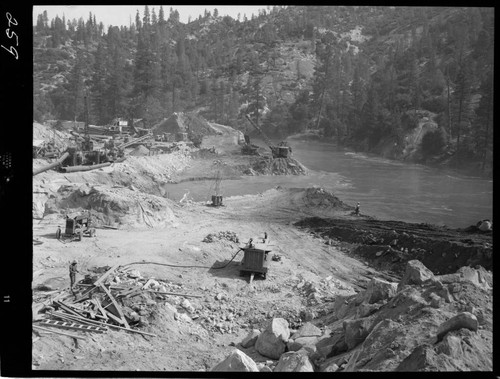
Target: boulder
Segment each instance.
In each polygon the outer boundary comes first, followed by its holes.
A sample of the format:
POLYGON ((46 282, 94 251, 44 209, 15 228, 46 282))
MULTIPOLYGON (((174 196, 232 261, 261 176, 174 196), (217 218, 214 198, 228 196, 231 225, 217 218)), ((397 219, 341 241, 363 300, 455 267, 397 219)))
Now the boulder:
POLYGON ((461 340, 459 337, 447 334, 440 343, 436 346, 435 350, 438 354, 441 353, 451 356, 453 358, 458 358, 462 357, 464 353, 461 344, 461 340))
POLYGON ((467 312, 462 312, 441 324, 438 328, 437 333, 437 340, 441 341, 446 334, 451 331, 460 329, 465 328, 473 331, 477 331, 478 327, 478 321, 475 315, 471 313, 467 312))
POLYGON ((302 337, 320 336, 322 335, 322 331, 317 327, 311 323, 310 322, 306 322, 291 338, 296 339, 302 337))
POLYGON ((281 355, 278 363, 272 372, 314 372, 313 367, 307 355, 299 352, 288 352, 281 355))
POLYGON ((287 350, 290 351, 296 351, 300 350, 303 346, 299 343, 296 342, 292 340, 288 342, 287 343, 287 350))
POLYGON ((313 346, 317 343, 319 338, 314 336, 312 337, 300 337, 295 339, 294 342, 299 344, 302 346, 313 346))
POLYGON ((477 286, 486 290, 490 289, 492 287, 488 283, 486 279, 489 273, 480 266, 479 267, 483 270, 474 269, 468 266, 462 266, 457 272, 460 276, 461 280, 470 282, 477 286))
POLYGON ((440 296, 435 293, 431 293, 430 296, 430 305, 434 308, 440 308, 443 300, 440 296))
POLYGON ((344 321, 343 326, 345 333, 345 341, 347 345, 348 351, 363 342, 370 332, 374 322, 372 318, 366 317, 368 318, 364 318, 352 320, 348 320, 344 321))
POLYGON ((237 349, 235 349, 225 359, 214 367, 213 367, 211 371, 222 371, 245 372, 258 372, 259 370, 256 363, 247 355, 241 351, 237 349))
POLYGON ((255 348, 260 354, 273 359, 278 359, 284 353, 287 342, 290 336, 290 332, 288 326, 288 322, 282 318, 273 318, 264 331, 258 336, 255 344, 255 348))
POLYGON ((411 371, 437 371, 431 369, 436 366, 436 354, 430 345, 419 345, 413 350, 411 354, 402 361, 398 366, 395 371, 402 371, 406 372, 411 371))
POLYGON ((322 369, 322 372, 334 372, 338 371, 339 367, 337 364, 333 363, 329 364, 329 365, 322 369))
POLYGON ((315 317, 316 319, 316 313, 313 311, 306 309, 307 310, 302 310, 300 313, 300 317, 302 320, 307 322, 313 320, 315 317))
POLYGON ((355 318, 361 318, 366 317, 374 313, 380 308, 382 304, 371 304, 363 303, 358 306, 356 311, 355 318))
POLYGON ((254 345, 257 339, 260 334, 260 331, 256 329, 251 330, 248 335, 242 340, 241 345, 244 348, 248 348, 254 345))
POLYGON ((358 349, 351 354, 349 359, 346 365, 344 366, 343 371, 344 372, 353 372, 355 371, 355 367, 359 357, 361 351, 362 350, 358 349))
POLYGON ((343 329, 339 329, 332 334, 332 336, 320 340, 315 344, 317 355, 325 358, 331 356, 336 355, 348 350, 347 346, 345 342, 345 332, 343 329))
POLYGON ((427 281, 435 279, 433 273, 418 260, 412 260, 407 262, 406 270, 404 275, 398 285, 397 290, 399 291, 406 285, 416 284, 418 285, 422 284, 427 281))
POLYGON ((364 361, 363 369, 370 370, 379 370, 381 362, 384 361, 388 362, 389 358, 393 353, 391 349, 397 349, 398 344, 395 339, 405 335, 405 331, 401 324, 390 319, 384 319, 375 325, 361 346, 361 351, 355 366, 361 365, 364 361))
POLYGON ((395 283, 391 283, 377 278, 373 278, 368 284, 367 288, 364 294, 363 300, 369 304, 373 304, 383 300, 389 299, 396 295, 398 285, 395 283))

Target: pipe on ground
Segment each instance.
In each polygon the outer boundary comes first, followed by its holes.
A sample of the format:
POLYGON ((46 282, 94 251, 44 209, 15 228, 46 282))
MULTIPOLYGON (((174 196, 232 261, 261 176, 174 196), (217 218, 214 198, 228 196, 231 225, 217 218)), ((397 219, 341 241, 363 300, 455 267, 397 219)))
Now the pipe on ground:
POLYGON ((94 165, 90 165, 70 166, 61 168, 62 171, 66 173, 76 172, 81 171, 88 171, 100 168, 106 167, 111 165, 111 162, 105 162, 105 163, 94 165))
POLYGON ((70 153, 66 152, 58 159, 54 162, 46 166, 40 168, 33 171, 33 176, 48 170, 56 167, 62 164, 62 162, 70 155, 68 154, 70 153))

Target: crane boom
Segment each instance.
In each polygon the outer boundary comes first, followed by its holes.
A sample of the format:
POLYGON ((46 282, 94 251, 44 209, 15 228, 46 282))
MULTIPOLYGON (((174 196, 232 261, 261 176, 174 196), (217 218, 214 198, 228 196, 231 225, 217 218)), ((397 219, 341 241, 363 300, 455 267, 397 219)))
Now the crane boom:
POLYGON ((254 123, 246 113, 245 116, 254 128, 259 131, 259 132, 262 136, 266 144, 272 149, 273 145, 271 141, 267 135, 263 132, 263 130, 254 123))

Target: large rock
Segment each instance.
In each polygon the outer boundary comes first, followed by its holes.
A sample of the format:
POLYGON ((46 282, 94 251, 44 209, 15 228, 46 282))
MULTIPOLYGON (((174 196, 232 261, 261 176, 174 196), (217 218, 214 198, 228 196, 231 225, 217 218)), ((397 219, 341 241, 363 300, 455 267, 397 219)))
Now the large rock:
POLYGON ((437 371, 432 369, 436 367, 436 354, 430 345, 419 345, 414 349, 412 353, 401 362, 395 371, 413 372, 416 371, 437 371))
MULTIPOLYGON (((381 370, 386 371, 384 366, 391 363, 390 358, 394 353, 391 349, 398 345, 396 339, 403 337, 405 333, 404 327, 400 324, 390 319, 384 319, 376 324, 361 346, 361 352, 354 367, 358 369, 362 367, 363 369, 380 371, 381 370)), ((388 369, 388 371, 392 371, 392 369, 388 369)))
POLYGON ((345 341, 349 350, 353 348, 363 342, 370 332, 372 328, 373 324, 373 318, 368 317, 354 320, 348 320, 344 321, 343 326, 345 333, 345 341))
POLYGON ((287 342, 290 336, 290 332, 288 326, 288 322, 282 318, 273 318, 265 330, 259 335, 255 344, 255 348, 260 354, 273 359, 278 359, 284 353, 287 342))
POLYGON ((397 290, 401 290, 403 286, 410 284, 418 284, 416 285, 422 284, 427 281, 435 279, 433 273, 418 260, 412 260, 407 262, 406 270, 404 275, 400 282, 399 282, 397 290))
POLYGON ((293 334, 292 338, 295 339, 302 337, 322 336, 322 331, 317 327, 311 323, 310 322, 306 322, 297 332, 293 334))
POLYGON ((259 370, 256 363, 247 355, 241 351, 236 348, 225 360, 213 367, 211 371, 223 371, 246 372, 258 372, 259 370))
POLYGON ((383 300, 389 299, 396 295, 398 285, 395 283, 391 283, 377 278, 373 278, 368 284, 367 288, 364 294, 363 300, 370 304, 373 304, 383 300))
POLYGON ((475 269, 468 266, 465 266, 460 268, 457 272, 461 277, 462 280, 471 282, 478 287, 482 288, 486 290, 491 288, 487 281, 485 277, 491 275, 483 267, 479 266, 482 270, 475 269))
POLYGON ((460 329, 465 328, 473 331, 477 331, 478 327, 478 321, 475 315, 469 312, 462 312, 441 324, 438 328, 437 333, 437 340, 441 341, 446 334, 451 331, 460 329))
POLYGON ((251 330, 248 335, 242 340, 241 345, 244 348, 248 348, 254 345, 255 344, 258 337, 260 335, 260 331, 256 329, 251 330))
POLYGON ((464 353, 461 344, 461 338, 447 334, 440 343, 436 346, 435 350, 438 354, 441 353, 451 356, 453 358, 458 358, 462 357, 464 353))
POLYGON ((373 304, 361 303, 357 308, 354 318, 361 318, 369 316, 375 313, 384 304, 376 303, 378 304, 373 304))
POLYGON ((299 352, 288 352, 281 355, 278 363, 272 372, 314 372, 313 367, 307 355, 299 352))
POLYGON ((294 349, 294 351, 298 350, 303 347, 313 347, 313 350, 316 350, 315 346, 318 341, 318 337, 314 336, 310 336, 312 337, 300 337, 294 340, 293 345, 294 346, 301 346, 297 349, 294 349))
POLYGON ((318 356, 324 358, 336 355, 342 352, 347 351, 347 346, 345 342, 345 331, 342 329, 337 330, 329 337, 319 340, 316 345, 316 351, 318 356))

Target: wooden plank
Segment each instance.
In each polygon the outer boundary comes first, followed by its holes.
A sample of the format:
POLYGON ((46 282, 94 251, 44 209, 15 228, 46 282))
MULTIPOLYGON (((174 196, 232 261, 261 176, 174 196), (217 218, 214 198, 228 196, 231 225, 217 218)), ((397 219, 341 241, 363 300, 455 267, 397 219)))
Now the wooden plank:
POLYGON ((93 283, 96 286, 101 285, 99 284, 103 283, 120 265, 118 264, 114 266, 93 283))
POLYGON ((94 286, 86 290, 82 293, 81 298, 75 301, 76 302, 74 303, 79 302, 86 300, 88 298, 87 294, 88 295, 93 291, 97 289, 99 287, 94 286))
POLYGON ((112 295, 110 291, 106 288, 104 284, 101 283, 100 285, 103 290, 105 291, 109 298, 112 302, 116 308, 123 322, 127 328, 130 328, 129 324, 128 324, 122 311, 121 308, 112 295))
POLYGON ((54 302, 54 303, 67 312, 75 316, 82 317, 83 317, 83 315, 76 311, 71 308, 65 304, 61 302, 57 301, 59 302, 54 302))
POLYGON ((148 281, 143 285, 142 289, 144 290, 148 288, 150 284, 153 280, 151 277, 149 280, 148 278, 148 281))
POLYGON ((110 318, 115 321, 118 322, 118 323, 123 325, 124 324, 123 320, 115 316, 114 314, 107 310, 105 310, 105 311, 109 317, 110 318))
POLYGON ((171 295, 185 297, 189 297, 202 298, 203 296, 201 295, 185 294, 169 292, 156 291, 152 290, 146 290, 146 291, 158 294, 165 295, 171 295))
POLYGON ((154 334, 149 333, 141 331, 134 329, 129 329, 122 327, 110 324, 102 324, 109 326, 109 327, 118 329, 123 330, 130 332, 141 334, 149 336, 156 337, 156 335, 154 334))
POLYGON ((33 325, 33 329, 34 328, 38 330, 46 331, 47 332, 59 334, 74 338, 84 340, 88 339, 87 338, 82 336, 72 334, 59 331, 55 330, 51 330, 37 325, 33 325))
POLYGON ((99 310, 105 319, 108 319, 108 317, 99 300, 100 299, 94 298, 93 301, 97 306, 99 310))

